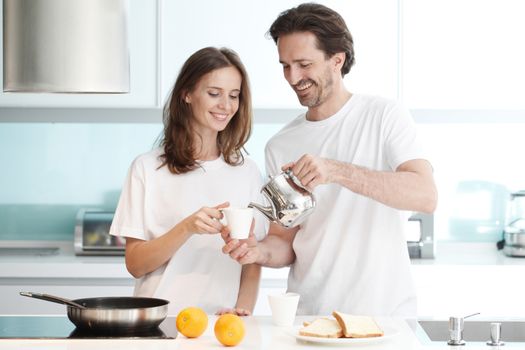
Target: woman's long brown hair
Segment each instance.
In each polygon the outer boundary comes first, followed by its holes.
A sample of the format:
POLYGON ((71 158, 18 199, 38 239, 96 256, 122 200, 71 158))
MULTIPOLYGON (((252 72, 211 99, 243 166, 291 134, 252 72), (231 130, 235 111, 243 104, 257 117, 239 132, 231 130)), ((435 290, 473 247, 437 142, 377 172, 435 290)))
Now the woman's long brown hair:
POLYGON ((169 99, 164 108, 163 118, 164 124, 164 134, 161 142, 164 152, 161 156, 162 160, 162 166, 166 165, 171 173, 178 174, 186 173, 199 167, 196 157, 195 140, 198 135, 193 131, 192 122, 193 117, 190 105, 183 99, 187 93, 192 91, 203 76, 217 69, 228 67, 235 67, 241 75, 242 80, 239 98, 239 108, 228 124, 226 128, 218 133, 217 146, 227 164, 234 165, 240 165, 245 160, 241 150, 251 134, 252 120, 252 108, 248 77, 244 66, 239 57, 232 49, 208 47, 199 50, 190 56, 184 64, 178 76, 169 99))

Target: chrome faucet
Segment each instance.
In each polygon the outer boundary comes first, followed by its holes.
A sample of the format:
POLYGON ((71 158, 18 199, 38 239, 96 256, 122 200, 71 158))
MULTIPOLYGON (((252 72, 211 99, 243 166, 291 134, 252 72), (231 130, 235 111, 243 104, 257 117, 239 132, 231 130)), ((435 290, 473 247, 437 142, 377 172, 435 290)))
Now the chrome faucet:
POLYGON ((487 345, 492 346, 501 346, 505 344, 501 339, 501 323, 499 322, 492 322, 490 326, 490 341, 487 342, 487 345))
POLYGON ((462 317, 449 317, 449 328, 450 338, 447 343, 448 345, 457 346, 465 345, 465 341, 463 339, 464 319, 480 314, 479 312, 473 314, 462 317))

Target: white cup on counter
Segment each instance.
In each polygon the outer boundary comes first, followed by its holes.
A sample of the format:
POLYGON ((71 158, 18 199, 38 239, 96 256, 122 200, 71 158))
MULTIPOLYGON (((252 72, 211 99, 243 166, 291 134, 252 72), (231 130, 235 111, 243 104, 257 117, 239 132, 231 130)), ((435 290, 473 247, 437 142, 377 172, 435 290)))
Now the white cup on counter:
POLYGON ((272 314, 272 321, 274 325, 281 327, 288 327, 293 326, 296 315, 300 295, 296 293, 286 293, 282 294, 278 294, 268 295, 268 299, 270 307, 272 314))
POLYGON ((253 218, 253 208, 239 208, 229 207, 220 209, 224 216, 223 224, 226 224, 230 229, 230 237, 236 239, 247 239, 249 235, 252 222, 253 218))

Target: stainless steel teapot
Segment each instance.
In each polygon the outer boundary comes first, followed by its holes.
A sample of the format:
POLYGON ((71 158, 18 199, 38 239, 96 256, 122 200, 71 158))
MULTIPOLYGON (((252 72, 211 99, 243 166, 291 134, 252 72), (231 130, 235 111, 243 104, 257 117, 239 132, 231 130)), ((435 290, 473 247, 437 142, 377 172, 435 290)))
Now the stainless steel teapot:
POLYGON ((258 210, 270 220, 285 227, 292 227, 299 224, 314 210, 316 203, 313 194, 301 186, 299 182, 292 173, 290 169, 276 176, 270 176, 270 180, 264 185, 261 191, 271 204, 271 206, 266 207, 256 203, 251 202, 248 206, 258 210))

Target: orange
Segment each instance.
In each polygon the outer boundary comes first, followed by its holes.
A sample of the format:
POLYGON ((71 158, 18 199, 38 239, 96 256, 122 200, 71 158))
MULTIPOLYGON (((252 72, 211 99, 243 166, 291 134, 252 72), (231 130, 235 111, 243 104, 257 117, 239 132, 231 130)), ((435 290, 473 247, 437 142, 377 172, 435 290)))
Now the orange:
POLYGON ((244 324, 242 320, 239 316, 232 314, 224 314, 219 317, 216 322, 214 328, 215 336, 219 342, 226 346, 235 346, 241 342, 245 334, 245 328, 244 324))
POLYGON ((176 326, 178 331, 185 336, 189 338, 194 338, 198 337, 203 334, 207 327, 208 323, 208 318, 205 312, 201 308, 195 307, 189 307, 180 311, 177 317, 176 322, 176 326))

